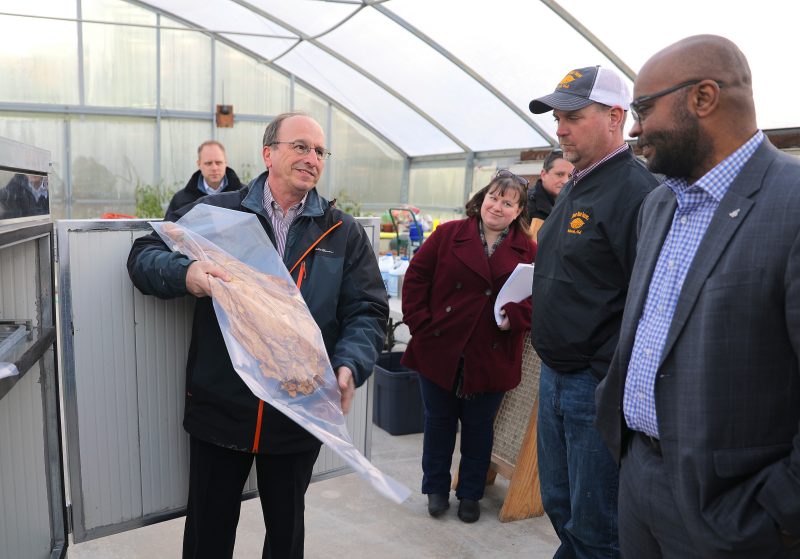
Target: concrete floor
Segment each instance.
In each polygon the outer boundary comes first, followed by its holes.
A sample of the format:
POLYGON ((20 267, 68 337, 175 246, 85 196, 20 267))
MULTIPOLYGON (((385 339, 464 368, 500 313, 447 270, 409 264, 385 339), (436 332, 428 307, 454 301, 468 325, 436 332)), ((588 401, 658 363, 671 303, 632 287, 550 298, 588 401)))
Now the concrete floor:
MULTIPOLYGON (((367 557, 381 559, 495 558, 506 559, 540 559, 552 557, 559 543, 547 518, 542 517, 501 524, 497 518, 507 487, 507 481, 498 476, 496 484, 487 488, 482 504, 482 517, 477 523, 469 525, 461 522, 456 515, 457 501, 451 497, 451 509, 442 518, 432 519, 427 513, 425 496, 418 493, 421 480, 420 464, 422 435, 392 436, 373 425, 372 461, 383 471, 409 486, 415 493, 405 504, 397 505, 380 496, 354 473, 314 483, 309 488, 306 501, 306 534, 305 557, 311 558, 367 557)), ((147 527, 70 546, 67 555, 68 559, 153 559, 180 557, 183 528, 183 517, 147 527)), ((258 499, 243 502, 234 557, 239 559, 260 557, 265 532, 258 499)))

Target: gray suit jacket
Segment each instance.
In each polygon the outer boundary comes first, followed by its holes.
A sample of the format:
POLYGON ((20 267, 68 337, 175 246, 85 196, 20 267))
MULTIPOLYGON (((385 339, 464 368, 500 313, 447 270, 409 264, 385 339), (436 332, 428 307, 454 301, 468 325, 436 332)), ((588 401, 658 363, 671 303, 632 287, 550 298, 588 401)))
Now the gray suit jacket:
MULTIPOLYGON (((800 229, 800 159, 780 152, 765 139, 722 199, 685 279, 657 372, 655 398, 664 463, 679 509, 664 514, 680 513, 696 545, 708 557, 767 557, 766 553, 780 549, 780 529, 800 535, 800 229)), ((675 195, 662 184, 644 202, 640 213, 637 257, 630 282, 618 346, 608 375, 597 389, 597 426, 619 463, 629 434, 622 412, 622 395, 636 331, 653 272, 676 207, 675 195)))

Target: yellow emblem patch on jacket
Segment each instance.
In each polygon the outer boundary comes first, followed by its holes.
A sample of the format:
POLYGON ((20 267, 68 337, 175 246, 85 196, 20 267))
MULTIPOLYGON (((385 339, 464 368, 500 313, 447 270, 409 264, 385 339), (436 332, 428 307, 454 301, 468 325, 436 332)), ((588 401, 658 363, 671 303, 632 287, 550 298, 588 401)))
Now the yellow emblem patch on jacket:
POLYGON ((567 233, 572 234, 581 235, 583 231, 581 230, 584 225, 589 221, 590 217, 587 213, 579 211, 572 214, 569 224, 569 228, 567 229, 567 233))

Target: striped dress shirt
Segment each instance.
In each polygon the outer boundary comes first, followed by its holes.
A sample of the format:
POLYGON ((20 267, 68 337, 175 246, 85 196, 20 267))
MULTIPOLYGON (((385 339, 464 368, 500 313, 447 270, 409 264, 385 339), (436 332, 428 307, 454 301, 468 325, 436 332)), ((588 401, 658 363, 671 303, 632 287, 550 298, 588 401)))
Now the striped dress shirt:
POLYGON ((276 249, 281 257, 284 257, 287 236, 289 228, 293 222, 302 212, 307 196, 307 192, 300 202, 292 206, 285 212, 281 206, 275 200, 271 192, 268 180, 264 187, 263 202, 263 207, 270 219, 275 236, 276 249))

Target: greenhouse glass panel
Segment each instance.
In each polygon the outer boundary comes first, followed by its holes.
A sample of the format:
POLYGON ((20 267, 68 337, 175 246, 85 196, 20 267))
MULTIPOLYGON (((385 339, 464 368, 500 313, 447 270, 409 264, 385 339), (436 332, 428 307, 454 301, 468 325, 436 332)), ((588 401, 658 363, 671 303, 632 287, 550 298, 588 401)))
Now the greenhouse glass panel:
POLYGON ((211 139, 212 125, 210 121, 196 121, 180 119, 161 119, 161 146, 160 161, 161 177, 160 184, 166 191, 173 192, 183 188, 193 173, 198 170, 197 163, 198 158, 197 149, 202 142, 211 139))
POLYGON ((135 209, 135 189, 137 185, 151 185, 155 184, 154 171, 155 120, 124 118, 104 118, 85 117, 70 120, 72 186, 73 198, 73 217, 97 217, 105 211, 132 214, 135 209))
POLYGON ((2 69, 3 89, 1 101, 10 102, 67 104, 79 104, 77 23, 0 15, 0 65, 2 69))
POLYGON ((147 4, 182 18, 187 22, 217 33, 230 32, 258 35, 288 37, 294 38, 296 36, 278 25, 266 19, 232 0, 205 0, 201 2, 184 0, 148 0, 147 4))
MULTIPOLYGON (((86 105, 142 108, 154 108, 156 104, 156 30, 152 28, 107 24, 83 23, 84 66, 85 80, 85 101, 86 105)), ((84 19, 151 25, 156 25, 156 17, 154 13, 124 2, 105 0, 83 0, 84 19)))
POLYGON ((390 206, 399 202, 401 195, 402 178, 404 158, 387 144, 347 115, 338 110, 333 110, 333 137, 329 142, 330 148, 334 155, 329 161, 325 172, 329 174, 330 186, 325 195, 338 199, 341 203, 350 202, 360 208, 360 215, 378 215, 390 206))
MULTIPOLYGON (((58 18, 76 18, 77 12, 77 7, 76 0, 59 0, 57 3, 52 0, 5 0, 3 3, 3 11, 19 14, 58 18)), ((8 28, 3 27, 4 30, 8 28)))
POLYGON ((81 0, 81 12, 84 20, 94 20, 104 22, 147 25, 152 26, 156 25, 156 14, 151 10, 139 7, 123 0, 81 0))
POLYGON ((236 35, 224 33, 220 36, 251 52, 257 57, 267 60, 271 60, 279 56, 288 50, 297 43, 297 40, 275 39, 255 36, 241 35, 236 35))
POLYGON ((304 112, 308 114, 318 122, 323 128, 327 137, 330 134, 327 128, 328 112, 328 102, 324 99, 305 88, 295 85, 294 102, 294 110, 304 112))
POLYGON ((409 204, 421 208, 435 208, 448 211, 452 213, 463 213, 463 207, 466 202, 464 191, 465 177, 465 163, 462 161, 453 163, 424 164, 412 165, 410 172, 409 185, 409 204))
POLYGON ((454 153, 463 151, 453 141, 418 114, 367 78, 320 49, 309 44, 303 43, 276 62, 283 68, 299 76, 323 93, 333 98, 373 127, 385 133, 388 139, 409 155, 454 153))
POLYGON ((332 33, 322 38, 321 42, 342 54, 385 82, 433 117, 474 151, 547 144, 546 140, 492 93, 440 54, 377 11, 370 9, 362 12, 332 33), (375 45, 391 45, 391 48, 375 48, 375 45))
POLYGON ((747 58, 753 77, 753 90, 759 127, 766 128, 796 127, 800 122, 800 104, 786 102, 786 92, 800 90, 800 73, 787 70, 786 53, 796 52, 797 23, 800 19, 800 2, 771 3, 755 9, 732 3, 730 17, 720 17, 720 5, 714 2, 698 2, 691 0, 676 0, 667 4, 653 3, 648 5, 646 12, 642 13, 641 3, 630 0, 618 0, 619 12, 612 12, 595 3, 578 0, 558 1, 575 16, 585 22, 591 22, 590 26, 608 46, 624 59, 635 73, 657 51, 685 37, 707 33, 721 35, 735 42, 747 58), (658 22, 658 33, 636 33, 633 41, 629 33, 616 33, 616 13, 641 13, 643 23, 658 22), (780 85, 775 85, 778 76, 780 85))
POLYGON ((64 158, 65 154, 64 139, 64 119, 52 116, 40 118, 34 115, 20 113, 15 115, 0 117, 0 136, 50 151, 50 155, 52 164, 49 176, 49 193, 51 214, 56 218, 61 218, 65 216, 64 169, 64 158))
MULTIPOLYGON (((504 9, 492 9, 481 3, 465 3, 458 0, 442 0, 435 2, 424 0, 392 0, 387 7, 433 38, 488 81, 528 115, 529 100, 551 92, 568 71, 575 68, 595 65, 612 66, 611 62, 577 32, 541 2, 515 1, 504 2, 504 9), (442 26, 441 22, 451 19, 458 12, 458 25, 442 26)), ((555 125, 550 113, 542 115, 529 115, 555 139, 555 125)), ((632 48, 639 48, 638 39, 630 42, 630 34, 615 21, 608 31, 628 40, 632 48)), ((590 29, 594 29, 593 21, 583 21, 590 29)), ((481 124, 489 128, 493 123, 484 120, 481 124)), ((625 12, 613 10, 616 17, 625 12)))
MULTIPOLYGON (((161 39, 161 106, 166 109, 205 111, 211 111, 212 77, 210 71, 197 71, 203 68, 209 68, 213 55, 212 39, 200 32, 162 29, 160 33, 161 39)), ((174 22, 162 19, 162 23, 173 26, 174 22)))
POLYGON ((216 82, 215 103, 233 105, 234 114, 272 115, 287 111, 289 107, 289 79, 285 76, 239 51, 216 41, 216 82))
POLYGON ((343 2, 328 2, 317 0, 257 0, 251 1, 252 5, 269 12, 272 15, 303 33, 310 36, 316 36, 328 30, 360 8, 361 2, 356 0, 351 3, 343 2))
POLYGON ((513 168, 519 160, 519 156, 515 157, 487 157, 475 159, 473 167, 473 178, 471 192, 467 195, 467 199, 479 190, 488 185, 499 169, 508 169, 514 172, 513 168))
POLYGON ((264 122, 236 122, 233 128, 217 128, 217 139, 225 146, 228 163, 236 172, 243 183, 247 183, 260 174, 266 169, 262 154, 262 146, 263 136, 267 123, 266 118, 264 122))

